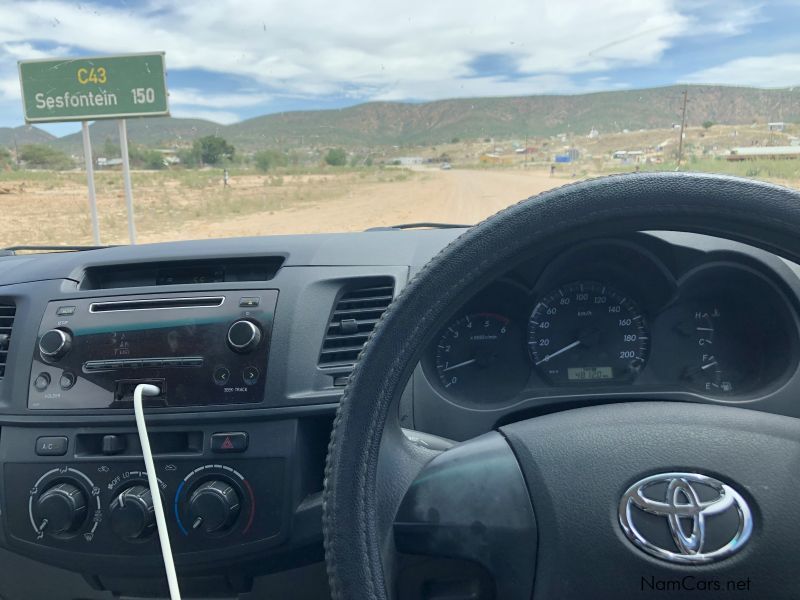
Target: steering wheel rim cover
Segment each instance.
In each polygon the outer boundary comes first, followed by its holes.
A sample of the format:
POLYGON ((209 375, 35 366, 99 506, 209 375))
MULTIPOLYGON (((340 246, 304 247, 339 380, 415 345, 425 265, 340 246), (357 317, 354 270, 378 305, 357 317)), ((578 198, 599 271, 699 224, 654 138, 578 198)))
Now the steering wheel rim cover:
MULTIPOLYGON (((383 557, 391 538, 387 531, 395 506, 381 506, 378 497, 392 497, 385 489, 378 490, 378 468, 381 442, 393 404, 438 323, 462 299, 540 244, 565 243, 574 238, 634 230, 670 229, 710 234, 742 241, 796 260, 800 253, 800 194, 785 187, 732 177, 682 173, 655 173, 608 177, 570 184, 517 203, 465 232, 434 257, 407 285, 383 315, 366 344, 343 395, 334 422, 326 464, 323 503, 323 527, 326 561, 333 597, 387 598, 386 579, 383 557)), ((410 471, 396 481, 385 480, 379 485, 402 488, 414 474, 410 471)))

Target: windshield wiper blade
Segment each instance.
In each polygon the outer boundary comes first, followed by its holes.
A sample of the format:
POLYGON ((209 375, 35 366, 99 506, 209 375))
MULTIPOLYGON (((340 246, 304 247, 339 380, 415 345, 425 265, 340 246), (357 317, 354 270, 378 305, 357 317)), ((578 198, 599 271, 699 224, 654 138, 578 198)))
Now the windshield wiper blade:
POLYGON ((16 245, 0 249, 0 255, 13 255, 20 251, 43 252, 77 252, 100 249, 115 247, 110 245, 101 245, 97 246, 91 245, 16 245))
POLYGON ((381 227, 375 227, 364 230, 367 231, 378 231, 395 230, 418 229, 454 229, 469 228, 473 225, 464 224, 429 222, 419 222, 415 223, 410 223, 381 227))

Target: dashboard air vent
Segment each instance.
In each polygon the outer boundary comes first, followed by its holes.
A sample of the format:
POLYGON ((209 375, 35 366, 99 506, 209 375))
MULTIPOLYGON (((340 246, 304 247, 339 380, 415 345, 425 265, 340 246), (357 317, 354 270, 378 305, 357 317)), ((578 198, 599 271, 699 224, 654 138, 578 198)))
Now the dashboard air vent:
POLYGON ((16 309, 14 304, 6 302, 0 302, 0 379, 4 378, 13 325, 16 309))
POLYGON ((319 359, 319 365, 323 367, 352 367, 374 327, 392 300, 394 289, 394 279, 387 277, 365 280, 345 286, 332 312, 319 359))

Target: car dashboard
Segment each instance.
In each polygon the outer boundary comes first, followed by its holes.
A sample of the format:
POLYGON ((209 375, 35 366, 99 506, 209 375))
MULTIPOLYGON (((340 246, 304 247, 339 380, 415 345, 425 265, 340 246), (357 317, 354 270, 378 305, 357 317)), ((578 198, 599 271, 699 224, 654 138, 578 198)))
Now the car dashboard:
MULTIPOLYGON (((25 583, 0 582, 0 597, 45 597, 57 587, 69 597, 100 598, 110 593, 159 597, 166 594, 159 545, 150 520, 142 456, 133 419, 131 391, 139 382, 157 385, 161 393, 145 405, 179 578, 187 591, 201 597, 255 597, 261 589, 291 597, 318 597, 326 584, 321 568, 281 589, 275 575, 317 564, 322 559, 321 498, 325 452, 336 406, 364 344, 390 302, 425 263, 463 231, 456 229, 273 237, 182 242, 0 259, 0 458, 0 545, 5 564, 15 564, 25 583)), ((594 403, 659 399, 730 404, 797 417, 800 268, 774 255, 736 242, 689 233, 633 232, 626 236, 570 242, 525 256, 451 308, 449 323, 429 340, 398 404, 400 422, 406 429, 463 441, 515 420, 594 403)))

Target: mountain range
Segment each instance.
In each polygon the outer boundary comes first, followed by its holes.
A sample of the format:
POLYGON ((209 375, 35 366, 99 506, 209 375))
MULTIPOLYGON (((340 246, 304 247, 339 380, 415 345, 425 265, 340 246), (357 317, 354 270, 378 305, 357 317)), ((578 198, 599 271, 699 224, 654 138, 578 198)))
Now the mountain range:
MULTIPOLYGON (((169 118, 132 119, 128 121, 129 141, 155 148, 188 145, 196 138, 211 134, 219 135, 238 148, 245 151, 268 147, 280 148, 341 145, 351 147, 432 144, 448 142, 455 138, 467 139, 551 136, 560 133, 588 134, 592 127, 602 133, 670 127, 681 120, 683 93, 687 91, 687 124, 697 126, 706 121, 733 125, 772 121, 800 122, 800 88, 767 89, 702 85, 693 85, 566 95, 454 99, 420 103, 370 102, 343 109, 287 112, 265 115, 228 125, 197 119, 169 118)), ((47 143, 77 154, 82 146, 80 133, 55 138, 37 127, 0 128, 0 144, 11 146, 15 134, 19 143, 47 143)), ((97 148, 107 139, 117 140, 116 122, 98 121, 91 125, 92 141, 97 148)))

